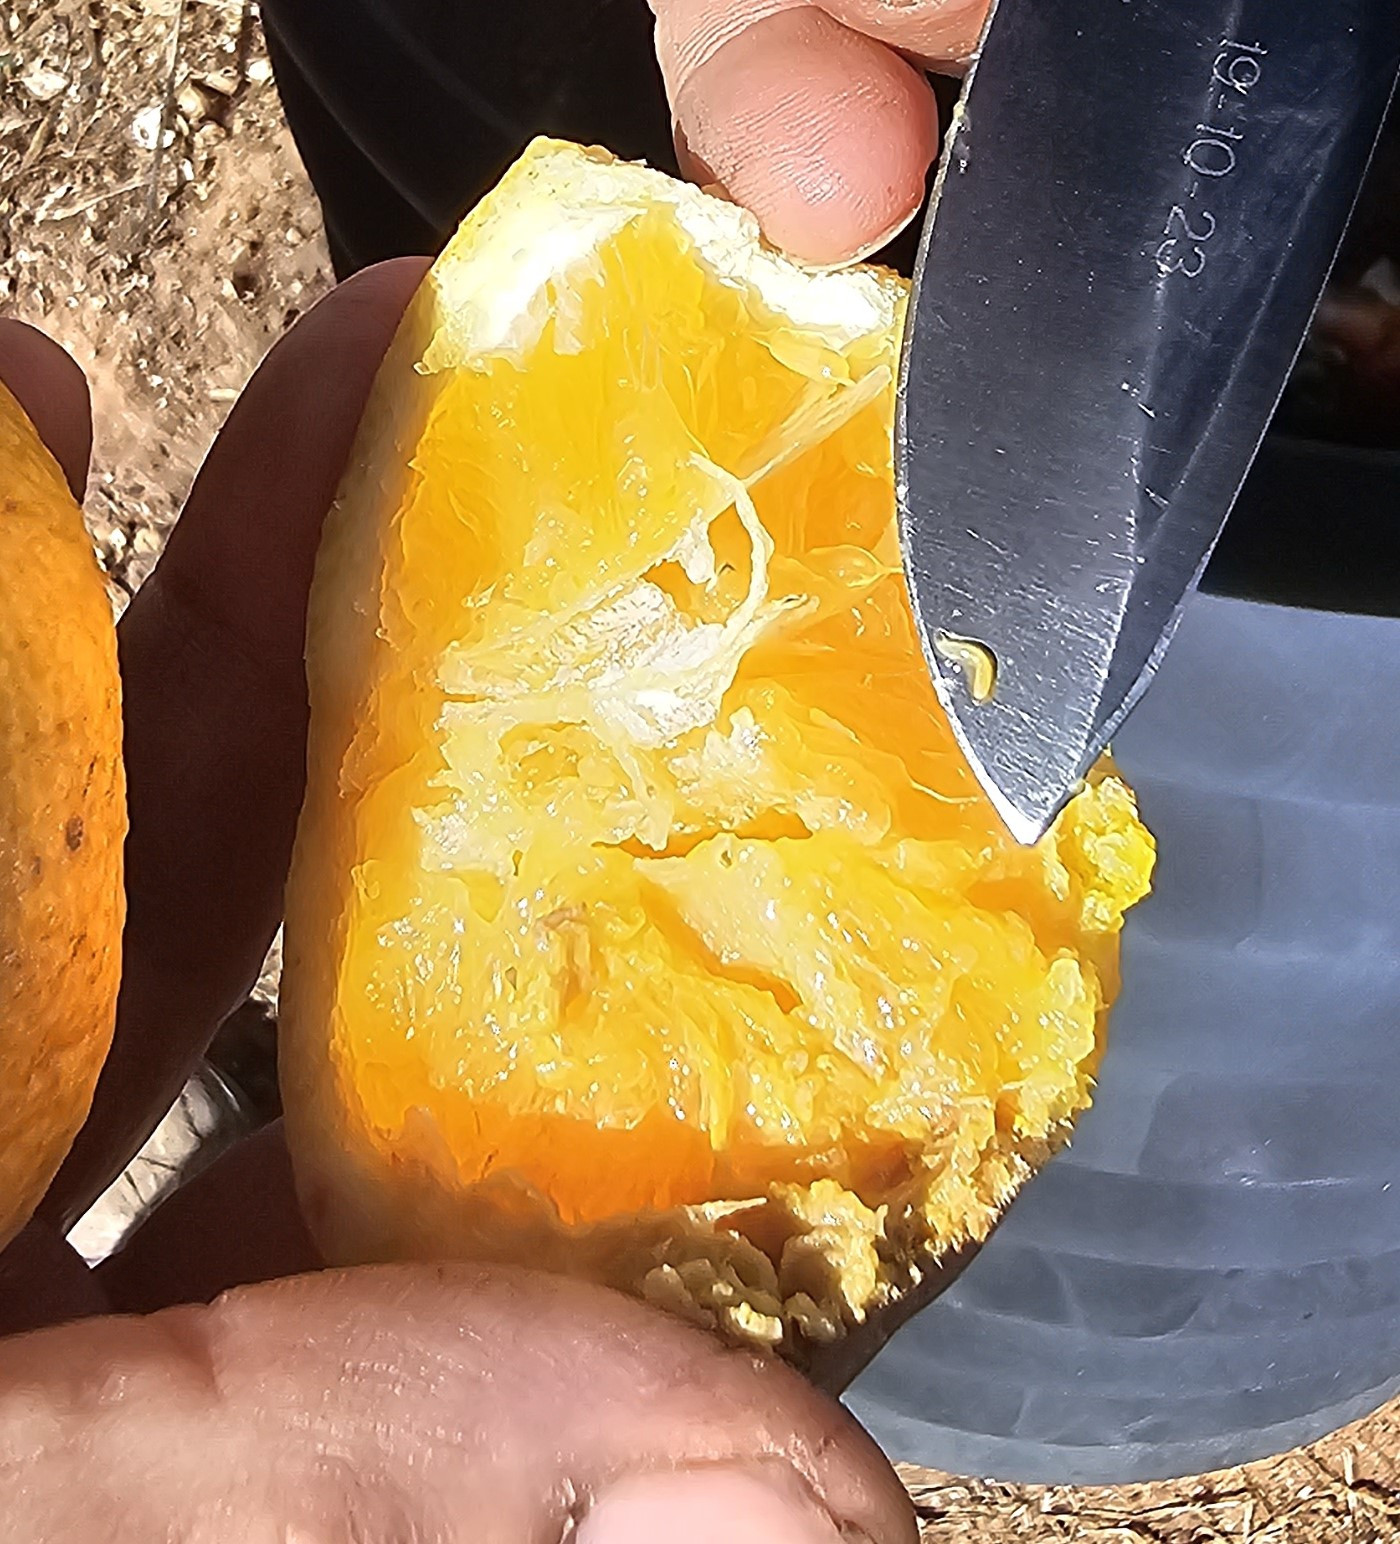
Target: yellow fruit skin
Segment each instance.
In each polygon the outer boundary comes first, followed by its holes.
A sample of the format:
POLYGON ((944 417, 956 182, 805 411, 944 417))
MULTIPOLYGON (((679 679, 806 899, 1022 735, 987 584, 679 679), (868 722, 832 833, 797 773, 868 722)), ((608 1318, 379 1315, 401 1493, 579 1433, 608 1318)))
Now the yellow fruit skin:
POLYGON ((396 509, 413 477, 407 457, 366 456, 365 447, 410 446, 428 416, 437 384, 413 370, 437 331, 437 306, 427 285, 413 298, 379 372, 361 423, 350 467, 324 530, 308 607, 307 664, 313 710, 308 749, 308 778, 286 894, 284 971, 279 1000, 279 1076, 302 1213, 323 1254, 333 1264, 393 1256, 350 1237, 347 1230, 362 1206, 375 1210, 389 1203, 376 1164, 364 1164, 365 1144, 354 1115, 354 1080, 333 1049, 348 1034, 337 990, 335 963, 346 950, 349 916, 343 886, 358 864, 356 825, 337 772, 348 752, 362 714, 361 692, 372 677, 379 618, 372 603, 383 558, 370 511, 396 509))
POLYGON ((120 943, 124 912, 122 853, 126 824, 119 676, 111 605, 79 510, 57 465, 12 395, 0 384, 0 519, 10 560, 0 566, 0 1248, 31 1216, 88 1112, 97 1076, 111 1043, 120 971, 120 943))
POLYGON ((288 890, 280 1046, 287 1134, 307 1223, 332 1261, 451 1256, 519 1262, 603 1281, 794 1361, 916 1288, 926 1259, 981 1237, 1087 1103, 1102 1021, 1116 990, 1120 919, 1147 888, 1153 850, 1130 793, 1106 765, 1036 849, 1010 841, 954 743, 921 657, 899 566, 889 442, 904 286, 874 270, 812 278, 764 253, 733 207, 566 146, 535 145, 461 231, 414 300, 381 371, 322 541, 308 619, 309 777, 288 890), (541 274, 561 240, 578 267, 541 274))

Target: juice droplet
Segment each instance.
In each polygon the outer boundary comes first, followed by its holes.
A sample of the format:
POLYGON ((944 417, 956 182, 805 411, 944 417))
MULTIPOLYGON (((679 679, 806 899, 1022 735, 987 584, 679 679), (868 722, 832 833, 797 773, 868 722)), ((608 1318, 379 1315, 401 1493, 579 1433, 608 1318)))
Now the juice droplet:
POLYGON ((944 658, 961 670, 973 701, 980 704, 989 701, 995 693, 998 667, 996 656, 990 648, 980 641, 940 632, 935 639, 935 649, 944 658))

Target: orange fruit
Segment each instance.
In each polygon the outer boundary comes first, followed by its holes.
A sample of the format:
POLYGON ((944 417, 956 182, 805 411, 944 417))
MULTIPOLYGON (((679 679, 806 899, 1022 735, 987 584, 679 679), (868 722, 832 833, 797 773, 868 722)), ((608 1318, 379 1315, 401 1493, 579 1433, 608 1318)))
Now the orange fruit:
POLYGON ((929 1255, 979 1236, 1085 1105, 1125 908, 1147 891, 1153 849, 1125 785, 1104 768, 1033 851, 1008 839, 956 749, 921 657, 899 565, 891 471, 891 417, 905 284, 875 269, 811 274, 764 248, 748 214, 657 173, 559 143, 536 142, 463 226, 416 297, 384 365, 322 543, 309 621, 310 775, 288 896, 282 1028, 286 1122, 306 1213, 335 1261, 450 1255, 515 1261, 582 1274, 663 1303, 728 1334, 785 1348, 832 1339, 907 1288, 929 1255))
POLYGON ((43 1195, 86 1115, 114 1024, 123 916, 122 851, 126 825, 119 682, 111 606, 82 517, 59 468, 12 394, 0 383, 0 512, 13 560, 0 566, 0 981, 0 1249, 22 1227, 43 1195))

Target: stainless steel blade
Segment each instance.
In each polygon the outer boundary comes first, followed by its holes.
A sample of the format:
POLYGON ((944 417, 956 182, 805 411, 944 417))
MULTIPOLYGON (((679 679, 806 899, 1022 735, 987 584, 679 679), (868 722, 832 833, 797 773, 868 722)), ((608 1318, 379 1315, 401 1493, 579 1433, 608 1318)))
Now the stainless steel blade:
POLYGON ((937 689, 968 757, 1015 837, 1030 842, 1043 834, 1146 685, 1212 549, 1286 380, 1342 236, 1400 69, 1400 4, 1387 0, 999 0, 966 85, 926 224, 906 335, 897 426, 897 477, 906 574, 937 689))

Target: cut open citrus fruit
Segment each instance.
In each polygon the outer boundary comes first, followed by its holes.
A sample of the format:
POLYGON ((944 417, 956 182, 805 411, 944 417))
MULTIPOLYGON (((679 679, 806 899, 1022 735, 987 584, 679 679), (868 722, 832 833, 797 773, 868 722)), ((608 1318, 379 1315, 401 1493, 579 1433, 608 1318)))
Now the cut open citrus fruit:
POLYGON ((1103 767, 1034 850, 1010 841, 956 749, 921 655, 900 571, 891 471, 891 418, 905 284, 876 269, 808 273, 762 246, 750 215, 660 174, 560 143, 536 142, 460 230, 413 302, 379 377, 321 548, 307 639, 312 712, 308 786, 288 898, 282 1069, 289 1135, 308 1221, 332 1259, 468 1256, 577 1272, 649 1298, 738 1338, 785 1349, 832 1340, 914 1282, 928 1257, 985 1234, 1016 1186, 1059 1142, 1086 1101, 1125 909, 1147 891, 1153 850, 1125 784, 1103 767))

